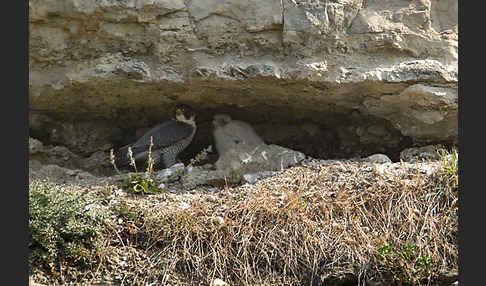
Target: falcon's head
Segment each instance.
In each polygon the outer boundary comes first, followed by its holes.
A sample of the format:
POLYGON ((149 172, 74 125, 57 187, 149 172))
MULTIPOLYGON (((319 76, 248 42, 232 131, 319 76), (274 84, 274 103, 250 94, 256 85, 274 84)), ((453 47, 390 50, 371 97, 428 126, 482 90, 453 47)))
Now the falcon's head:
POLYGON ((176 120, 187 123, 193 125, 195 125, 195 115, 196 117, 194 110, 189 106, 184 104, 180 104, 176 106, 175 117, 176 120))

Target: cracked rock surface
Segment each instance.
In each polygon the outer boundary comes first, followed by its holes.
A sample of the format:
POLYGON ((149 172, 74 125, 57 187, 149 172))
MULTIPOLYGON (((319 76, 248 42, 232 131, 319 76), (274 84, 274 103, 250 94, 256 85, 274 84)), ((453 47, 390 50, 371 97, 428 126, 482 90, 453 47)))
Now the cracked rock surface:
POLYGON ((131 142, 136 136, 136 131, 156 125, 169 117, 169 111, 178 101, 187 103, 197 108, 199 128, 192 151, 196 153, 199 146, 211 144, 209 127, 213 114, 224 112, 266 130, 275 131, 274 126, 295 126, 301 132, 278 143, 272 132, 259 133, 266 142, 301 150, 308 154, 311 147, 302 145, 310 140, 302 125, 314 126, 312 147, 321 142, 322 150, 310 150, 321 157, 398 152, 406 147, 440 143, 457 143, 458 61, 458 41, 457 0, 374 0, 370 1, 356 0, 337 1, 323 0, 209 0, 205 1, 183 0, 129 1, 105 0, 29 0, 29 86, 30 130, 33 137, 47 144, 61 144, 85 158, 131 142))

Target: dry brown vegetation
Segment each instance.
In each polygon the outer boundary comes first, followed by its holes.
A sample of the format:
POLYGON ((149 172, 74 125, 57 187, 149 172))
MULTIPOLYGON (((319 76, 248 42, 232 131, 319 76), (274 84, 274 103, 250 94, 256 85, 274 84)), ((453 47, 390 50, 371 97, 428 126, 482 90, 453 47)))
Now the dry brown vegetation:
POLYGON ((72 280, 128 285, 210 285, 216 277, 232 285, 339 285, 347 281, 350 285, 379 283, 386 285, 398 283, 418 285, 428 283, 450 285, 451 281, 457 280, 458 234, 457 178, 444 171, 441 161, 424 163, 400 163, 384 165, 368 163, 341 163, 329 165, 316 164, 291 168, 255 184, 223 189, 211 193, 204 187, 182 195, 168 193, 146 196, 123 195, 115 197, 117 186, 106 186, 82 191, 97 204, 92 210, 104 215, 104 229, 99 239, 101 244, 89 270, 64 265, 52 274, 36 267, 32 272, 38 282, 57 281, 62 284, 72 280))

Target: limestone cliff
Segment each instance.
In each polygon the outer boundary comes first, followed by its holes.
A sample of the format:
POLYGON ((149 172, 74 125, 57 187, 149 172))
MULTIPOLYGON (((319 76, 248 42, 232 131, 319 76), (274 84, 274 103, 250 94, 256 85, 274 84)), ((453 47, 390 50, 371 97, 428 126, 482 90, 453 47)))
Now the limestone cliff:
POLYGON ((136 137, 136 129, 150 127, 168 118, 167 110, 177 102, 186 102, 198 109, 199 132, 195 140, 196 144, 211 144, 211 120, 214 113, 224 112, 253 124, 257 132, 269 143, 278 143, 323 156, 358 153, 366 150, 388 152, 410 145, 440 142, 457 143, 458 26, 457 1, 449 0, 306 0, 29 0, 29 90, 31 135, 51 144, 63 144, 75 152, 86 156, 132 140, 136 137))

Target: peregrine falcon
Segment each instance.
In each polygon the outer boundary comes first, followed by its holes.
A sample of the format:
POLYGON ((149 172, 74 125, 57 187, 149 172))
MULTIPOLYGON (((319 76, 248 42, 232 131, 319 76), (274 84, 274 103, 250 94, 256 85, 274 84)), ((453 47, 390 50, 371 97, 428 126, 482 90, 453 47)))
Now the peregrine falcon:
POLYGON ((151 155, 155 165, 162 161, 165 168, 170 167, 176 163, 176 158, 180 152, 186 148, 191 143, 196 131, 195 112, 187 105, 181 104, 176 107, 175 117, 172 119, 156 126, 150 130, 134 143, 125 146, 120 149, 116 158, 116 164, 120 166, 125 166, 129 164, 130 160, 127 147, 131 147, 133 158, 137 161, 142 159, 147 160, 151 136, 153 139, 153 145, 151 151, 151 155))

